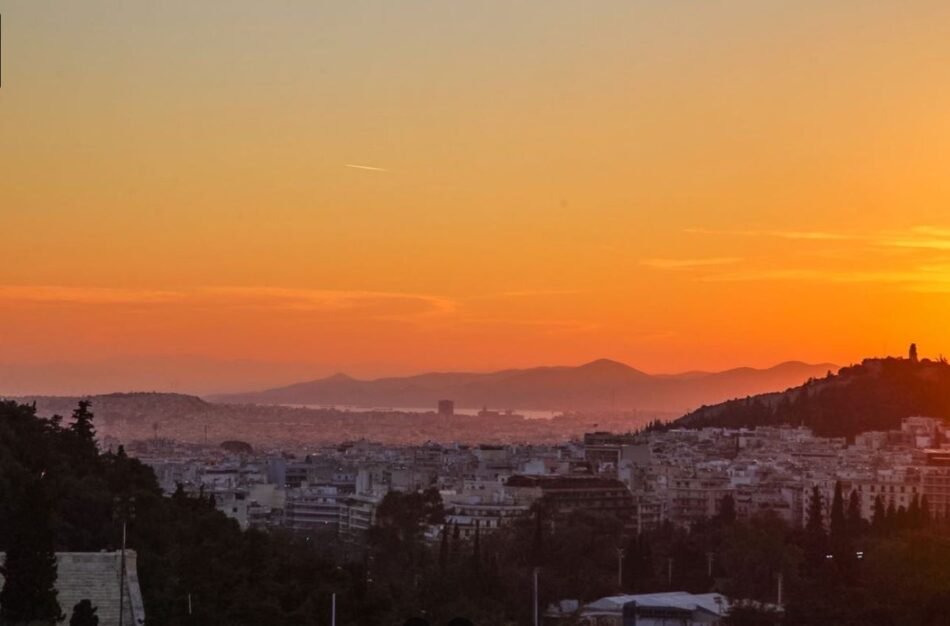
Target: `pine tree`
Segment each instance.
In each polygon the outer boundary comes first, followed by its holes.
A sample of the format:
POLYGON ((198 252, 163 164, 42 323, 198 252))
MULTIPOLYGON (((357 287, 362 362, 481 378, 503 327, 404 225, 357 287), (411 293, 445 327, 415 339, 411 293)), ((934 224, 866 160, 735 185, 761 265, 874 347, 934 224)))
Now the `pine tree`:
POLYGON ((90 411, 91 403, 89 400, 81 400, 72 415, 74 421, 70 426, 70 431, 79 437, 81 441, 95 445, 95 430, 93 424, 94 414, 90 411))
POLYGON ((0 572, 5 579, 3 588, 0 592, 0 625, 4 626, 16 624, 52 623, 63 619, 55 587, 57 569, 51 520, 51 508, 42 479, 37 479, 26 485, 16 506, 12 507, 13 515, 9 546, 0 572))
POLYGON ((74 449, 77 462, 74 466, 74 471, 80 475, 84 475, 92 470, 98 459, 99 453, 95 437, 96 433, 93 424, 93 414, 90 409, 91 403, 87 400, 82 400, 72 414, 73 420, 66 432, 74 449))

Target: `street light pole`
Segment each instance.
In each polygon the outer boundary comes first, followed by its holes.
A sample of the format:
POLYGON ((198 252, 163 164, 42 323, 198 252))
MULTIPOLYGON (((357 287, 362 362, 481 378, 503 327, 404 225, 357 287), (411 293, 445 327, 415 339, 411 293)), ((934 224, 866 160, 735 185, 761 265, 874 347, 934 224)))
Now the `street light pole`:
POLYGON ((623 548, 617 548, 618 562, 618 587, 621 591, 623 587, 623 561, 625 556, 625 552, 623 548))
POLYGON ((127 525, 129 520, 134 518, 135 513, 134 509, 135 501, 135 497, 116 497, 114 500, 115 505, 114 514, 122 523, 122 530, 120 560, 119 591, 119 613, 118 626, 124 626, 125 597, 126 591, 126 573, 127 525))
POLYGON ((533 622, 534 626, 539 626, 539 609, 538 601, 539 592, 538 594, 539 578, 539 567, 535 567, 533 570, 533 622))
POLYGON ((120 593, 119 602, 119 626, 123 626, 124 612, 125 587, 126 569, 126 538, 127 522, 123 518, 122 525, 122 538, 120 562, 120 582, 119 589, 120 593))

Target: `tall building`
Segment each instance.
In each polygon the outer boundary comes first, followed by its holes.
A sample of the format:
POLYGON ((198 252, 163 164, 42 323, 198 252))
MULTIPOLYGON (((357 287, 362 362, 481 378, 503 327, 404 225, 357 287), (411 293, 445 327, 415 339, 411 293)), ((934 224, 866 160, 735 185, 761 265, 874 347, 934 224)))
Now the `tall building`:
POLYGON ((450 417, 454 415, 454 401, 450 400, 439 400, 438 403, 438 412, 440 416, 446 417, 450 417))

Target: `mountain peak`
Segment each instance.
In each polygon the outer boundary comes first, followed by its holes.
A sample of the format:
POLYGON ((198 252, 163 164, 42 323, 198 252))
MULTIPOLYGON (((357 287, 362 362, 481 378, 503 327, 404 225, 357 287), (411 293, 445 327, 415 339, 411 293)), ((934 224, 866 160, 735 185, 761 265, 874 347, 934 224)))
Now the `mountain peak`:
POLYGON ((605 358, 600 358, 584 364, 578 367, 585 369, 615 369, 632 370, 633 368, 621 362, 605 358))

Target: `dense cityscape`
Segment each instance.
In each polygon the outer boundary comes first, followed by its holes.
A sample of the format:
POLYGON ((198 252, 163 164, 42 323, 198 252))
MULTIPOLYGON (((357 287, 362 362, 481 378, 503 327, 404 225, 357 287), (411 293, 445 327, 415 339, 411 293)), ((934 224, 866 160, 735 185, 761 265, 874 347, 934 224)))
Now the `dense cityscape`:
MULTIPOLYGON (((93 400, 80 400, 70 419, 40 415, 36 403, 5 402, 6 430, 0 441, 11 452, 18 437, 53 438, 49 451, 21 463, 67 468, 90 463, 84 478, 34 479, 26 493, 8 482, 5 502, 23 502, 0 515, 7 536, 37 541, 36 528, 47 528, 47 546, 116 546, 112 552, 57 551, 53 578, 61 606, 75 604, 73 616, 94 610, 103 623, 193 623, 253 623, 217 613, 218 602, 236 602, 223 588, 211 604, 204 586, 222 581, 184 582, 202 571, 187 550, 157 571, 155 540, 169 529, 150 526, 166 515, 153 507, 185 508, 183 533, 214 527, 237 544, 201 548, 209 559, 241 558, 244 542, 271 541, 273 550, 309 555, 310 574, 293 574, 276 561, 274 575, 324 581, 329 589, 256 607, 272 623, 377 623, 452 617, 475 623, 613 626, 635 619, 639 623, 755 625, 838 623, 939 623, 949 614, 940 597, 918 604, 910 619, 904 601, 842 607, 841 598, 868 593, 884 570, 921 567, 914 552, 924 540, 936 556, 950 547, 950 446, 944 418, 915 414, 895 420, 893 429, 858 432, 846 437, 822 437, 803 425, 687 427, 679 421, 646 420, 633 430, 594 430, 556 440, 557 419, 480 410, 473 419, 534 422, 553 429, 538 441, 452 441, 453 421, 473 418, 456 414, 453 400, 442 400, 428 413, 398 413, 399 419, 444 425, 440 439, 308 441, 309 427, 276 439, 264 428, 252 440, 211 438, 203 431, 181 440, 162 435, 156 422, 151 437, 124 439, 119 435, 142 432, 115 418, 98 430, 93 400), (31 498, 60 492, 61 501, 45 514, 31 498), (88 521, 104 514, 111 520, 90 537, 88 521), (105 486, 113 501, 102 509, 93 493, 105 486), (136 516, 138 508, 152 510, 148 524, 136 516), (838 596, 827 597, 821 587, 834 584, 838 596), (83 486, 100 471, 105 482, 83 486), (21 513, 30 515, 26 529, 18 526, 21 513), (57 487, 43 487, 44 480, 65 481, 57 487)), ((943 372, 947 364, 918 359, 914 345, 908 358, 866 362, 827 379, 833 383, 858 370, 896 377, 896 372, 943 372)), ((169 398, 135 394, 118 399, 158 406, 169 398)), ((384 419, 395 414, 370 411, 354 419, 384 419)), ((826 381, 809 381, 785 394, 794 395, 826 381)), ((173 407, 198 401, 171 397, 173 407)), ((752 398, 742 405, 753 408, 764 400, 752 398)), ((575 413, 573 423, 596 418, 575 413)), ((15 539, 5 547, 17 555, 15 539)), ((777 410, 789 400, 772 400, 777 410)))

